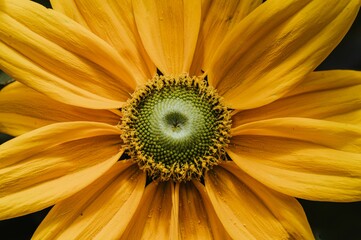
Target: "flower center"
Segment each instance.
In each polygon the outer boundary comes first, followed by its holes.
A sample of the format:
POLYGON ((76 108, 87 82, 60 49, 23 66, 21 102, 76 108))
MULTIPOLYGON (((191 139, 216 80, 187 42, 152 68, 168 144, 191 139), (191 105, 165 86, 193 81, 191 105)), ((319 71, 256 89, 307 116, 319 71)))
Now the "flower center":
POLYGON ((192 179, 200 179, 208 169, 225 159, 225 148, 229 141, 229 134, 231 123, 228 109, 221 103, 220 98, 213 88, 206 85, 205 81, 194 77, 181 76, 177 78, 170 78, 162 76, 156 76, 143 87, 137 90, 122 110, 123 118, 120 127, 123 131, 122 137, 131 157, 136 161, 141 169, 145 170, 152 179, 163 181, 171 180, 176 181, 188 181, 192 179))

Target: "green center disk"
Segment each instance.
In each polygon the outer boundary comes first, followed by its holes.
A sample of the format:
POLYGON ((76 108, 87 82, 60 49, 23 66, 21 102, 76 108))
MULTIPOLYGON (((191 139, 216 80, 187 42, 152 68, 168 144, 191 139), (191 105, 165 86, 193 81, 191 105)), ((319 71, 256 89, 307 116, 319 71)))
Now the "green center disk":
POLYGON ((152 157, 156 163, 162 162, 165 166, 169 166, 177 162, 181 164, 190 163, 195 159, 209 154, 209 148, 214 144, 213 140, 217 138, 217 121, 219 113, 213 110, 213 107, 207 99, 202 98, 196 88, 175 85, 177 86, 167 86, 158 91, 153 91, 144 99, 138 104, 135 124, 136 134, 142 146, 142 154, 148 157, 152 157))

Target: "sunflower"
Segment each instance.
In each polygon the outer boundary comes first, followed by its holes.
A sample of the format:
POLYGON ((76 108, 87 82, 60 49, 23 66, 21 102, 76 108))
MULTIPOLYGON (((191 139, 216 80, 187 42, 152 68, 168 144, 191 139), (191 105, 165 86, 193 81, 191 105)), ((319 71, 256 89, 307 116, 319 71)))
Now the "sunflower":
POLYGON ((27 214, 53 206, 35 233, 33 239, 270 239, 314 239, 303 210, 296 198, 320 201, 348 202, 361 200, 361 140, 360 111, 361 72, 345 70, 312 72, 344 37, 360 7, 360 0, 305 0, 283 1, 273 0, 207 1, 127 0, 122 1, 76 0, 52 0, 52 10, 27 0, 0 0, 0 67, 17 81, 4 88, 0 94, 0 130, 16 137, 0 146, 0 219, 6 219, 27 214))

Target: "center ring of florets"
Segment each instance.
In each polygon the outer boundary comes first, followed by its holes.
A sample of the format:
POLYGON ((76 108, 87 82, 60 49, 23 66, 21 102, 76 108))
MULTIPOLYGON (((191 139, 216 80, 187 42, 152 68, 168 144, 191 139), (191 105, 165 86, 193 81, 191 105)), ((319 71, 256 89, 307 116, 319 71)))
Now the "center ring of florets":
POLYGON ((213 88, 208 86, 204 80, 195 77, 191 78, 187 76, 173 77, 156 76, 143 87, 137 89, 122 110, 123 119, 120 127, 122 131, 122 138, 129 155, 153 180, 165 181, 169 180, 178 181, 187 181, 201 178, 205 172, 226 158, 224 150, 228 143, 231 123, 229 111, 223 104, 220 97, 213 88))

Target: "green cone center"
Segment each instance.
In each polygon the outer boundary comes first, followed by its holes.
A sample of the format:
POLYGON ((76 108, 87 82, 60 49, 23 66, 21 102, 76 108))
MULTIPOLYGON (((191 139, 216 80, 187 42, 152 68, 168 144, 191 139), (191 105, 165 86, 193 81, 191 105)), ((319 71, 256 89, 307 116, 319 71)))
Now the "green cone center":
POLYGON ((156 162, 163 162, 167 167, 177 162, 183 164, 192 162, 193 158, 198 158, 208 153, 212 140, 216 135, 216 125, 217 118, 212 112, 212 107, 207 101, 203 101, 197 94, 196 89, 183 86, 169 86, 159 91, 154 91, 145 98, 139 106, 138 120, 135 126, 139 140, 144 144, 143 153, 148 156, 152 156, 156 162))
POLYGON ((178 133, 184 131, 189 125, 189 120, 187 116, 186 115, 179 112, 170 112, 165 116, 163 120, 165 124, 165 130, 168 132, 170 132, 170 136, 174 136, 176 137, 178 136, 171 133, 178 133))
POLYGON ((184 181, 202 177, 205 171, 217 164, 224 156, 224 148, 227 144, 230 125, 230 119, 227 109, 220 103, 220 99, 213 89, 206 86, 204 82, 186 77, 174 78, 156 77, 143 88, 136 92, 123 110, 124 118, 121 128, 127 133, 122 135, 124 142, 130 151, 132 157, 153 179, 166 180, 184 181))

